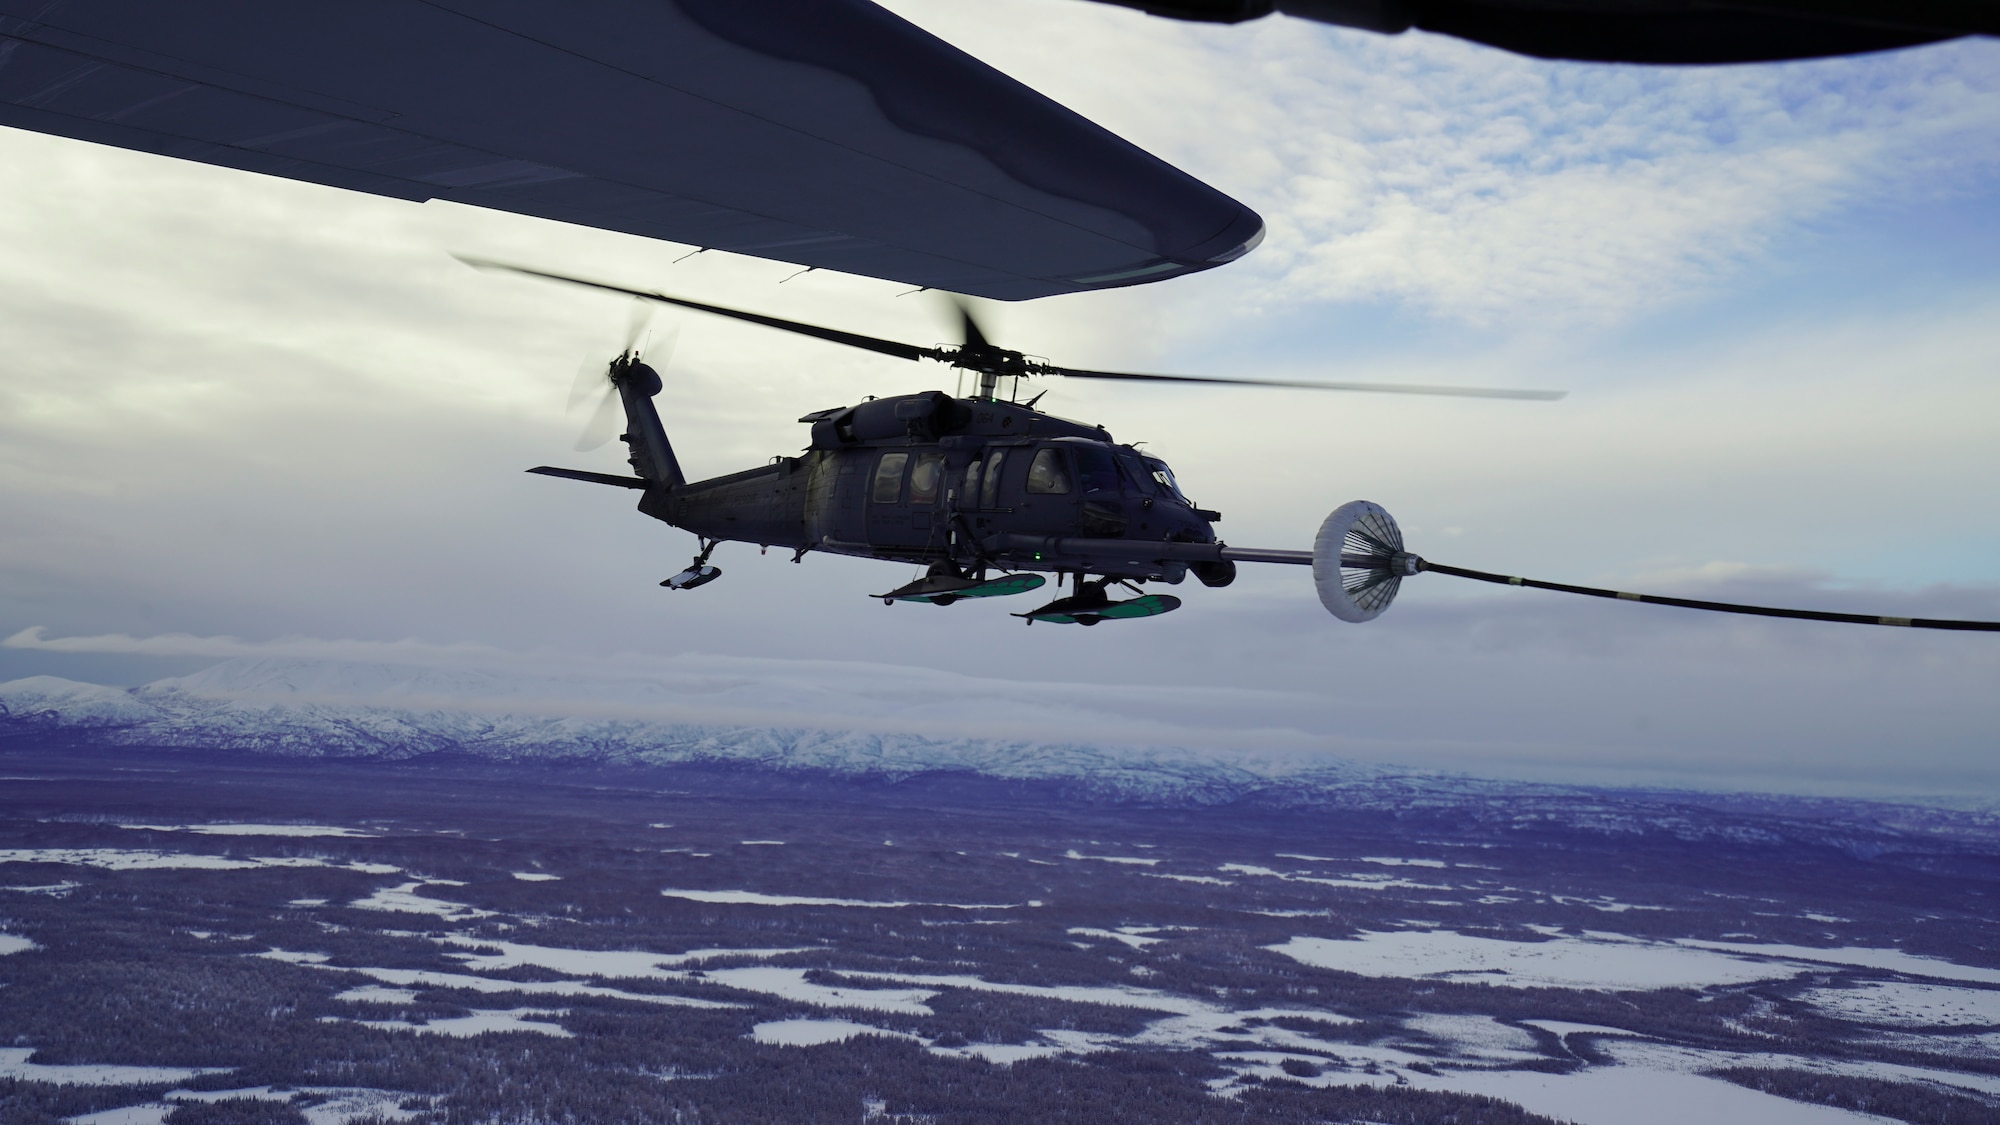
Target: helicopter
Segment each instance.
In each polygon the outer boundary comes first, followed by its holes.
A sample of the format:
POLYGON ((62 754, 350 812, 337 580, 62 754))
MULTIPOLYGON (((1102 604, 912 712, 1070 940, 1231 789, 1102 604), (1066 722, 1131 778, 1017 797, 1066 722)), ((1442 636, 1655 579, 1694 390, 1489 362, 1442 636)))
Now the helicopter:
POLYGON ((613 424, 622 406, 630 476, 543 465, 528 473, 640 491, 639 512, 695 534, 700 548, 687 568, 659 583, 672 590, 693 590, 721 577, 710 556, 725 541, 791 549, 796 564, 815 551, 923 566, 924 575, 874 598, 939 606, 1039 591, 1051 573, 1069 593, 1015 618, 1088 627, 1107 621, 1159 616, 1182 606, 1179 597, 1144 591, 1147 584, 1179 585, 1191 575, 1207 588, 1230 586, 1241 562, 1310 566, 1321 603, 1338 620, 1372 621, 1391 605, 1404 579, 1426 572, 1557 592, 1757 616, 1935 629, 2000 631, 2000 622, 1921 619, 1741 605, 1579 586, 1445 565, 1409 552, 1394 517, 1373 501, 1350 501, 1325 517, 1311 551, 1235 547, 1216 536, 1220 513, 1191 503, 1167 462, 1094 426, 1036 410, 1043 392, 1019 401, 1022 380, 1046 377, 1551 401, 1567 392, 1457 386, 1227 378, 1104 371, 1060 366, 992 343, 963 299, 954 298, 962 343, 924 347, 659 293, 477 258, 460 257, 466 264, 738 320, 903 359, 937 361, 976 376, 974 393, 963 398, 940 390, 882 397, 814 411, 797 419, 812 429, 803 454, 775 456, 762 466, 704 480, 687 480, 654 403, 664 380, 641 356, 636 318, 624 348, 600 370, 587 365, 578 387, 601 395, 594 429, 613 424))
POLYGON ((1041 395, 1019 402, 1021 382, 1037 376, 1309 388, 1364 392, 1550 400, 1564 392, 1367 383, 1319 383, 1107 372, 1057 366, 993 344, 965 302, 956 300, 961 344, 926 348, 675 297, 505 264, 466 259, 472 265, 602 290, 748 322, 906 359, 940 361, 978 377, 973 394, 959 398, 940 390, 868 399, 799 417, 812 430, 802 455, 773 457, 765 466, 702 481, 687 481, 653 401, 664 385, 657 370, 642 359, 634 339, 597 374, 605 409, 622 404, 632 476, 618 476, 543 465, 528 472, 640 490, 639 511, 699 537, 699 552, 687 568, 661 585, 690 591, 721 576, 709 557, 723 541, 792 549, 795 563, 814 551, 925 566, 924 576, 878 596, 882 601, 938 604, 1031 593, 1053 576, 1069 593, 1018 618, 1093 626, 1103 621, 1155 616, 1180 608, 1178 597, 1143 591, 1145 584, 1178 585, 1191 575, 1205 587, 1225 587, 1234 582, 1240 562, 1302 562, 1302 553, 1232 548, 1214 533, 1221 514, 1190 502, 1166 460, 1113 438, 1107 430, 1034 409, 1041 395), (1137 596, 1114 600, 1114 589, 1137 596))

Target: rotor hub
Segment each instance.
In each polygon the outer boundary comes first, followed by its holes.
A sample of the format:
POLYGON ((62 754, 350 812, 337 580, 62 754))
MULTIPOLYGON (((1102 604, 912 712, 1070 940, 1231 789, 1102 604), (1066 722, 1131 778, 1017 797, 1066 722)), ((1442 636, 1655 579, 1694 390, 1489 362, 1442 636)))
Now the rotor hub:
POLYGON ((991 376, 1017 378, 1034 373, 1024 353, 985 344, 967 344, 957 349, 949 361, 953 366, 991 376))

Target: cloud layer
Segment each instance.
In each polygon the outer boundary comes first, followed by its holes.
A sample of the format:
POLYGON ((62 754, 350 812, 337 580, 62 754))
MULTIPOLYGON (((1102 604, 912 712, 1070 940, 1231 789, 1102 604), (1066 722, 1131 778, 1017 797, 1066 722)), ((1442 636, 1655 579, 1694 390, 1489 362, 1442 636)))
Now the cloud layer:
MULTIPOLYGON (((707 254, 484 211, 379 199, 0 130, 0 527, 0 669, 140 681, 201 661, 252 657, 544 670, 558 680, 767 683, 758 706, 872 722, 1032 723, 1115 740, 1172 731, 1190 741, 1579 780, 1649 777, 1791 787, 1994 792, 1995 647, 1989 639, 1719 618, 1422 579, 1378 623, 1350 629, 1325 616, 1297 568, 1251 568, 1226 592, 1180 587, 1180 613, 1088 631, 1018 626, 1002 605, 884 606, 868 597, 910 577, 893 565, 722 548, 723 581, 687 594, 657 588, 693 552, 692 538, 633 514, 628 493, 521 474, 541 462, 615 472, 617 448, 575 455, 564 400, 579 358, 617 347, 628 311, 619 300, 464 270, 447 249, 635 283, 924 344, 950 332, 939 307, 886 284, 707 254)), ((1814 259, 1865 280, 1882 264, 1829 232, 1853 225, 1896 243, 1902 213, 1990 197, 1999 45, 1984 42, 1795 66, 1688 70, 1550 65, 1426 36, 1383 38, 1275 20, 1235 29, 1194 27, 1067 0, 898 0, 900 10, 1254 204, 1272 220, 1271 243, 1244 262, 1173 284, 991 310, 1000 340, 1080 366, 1571 388, 1558 405, 1055 384, 1043 406, 1153 444, 1238 545, 1302 548, 1327 510, 1357 496, 1387 504, 1423 554, 1471 567, 1631 589, 1911 616, 2000 617, 1993 418, 2000 417, 2000 272, 1990 254, 1846 295, 1769 281, 1814 259)), ((691 472, 730 473, 802 445, 801 412, 877 395, 952 386, 950 373, 710 320, 662 318, 682 336, 660 405, 691 472)))
POLYGON ((971 9, 943 0, 903 0, 890 6, 1125 134, 1192 167, 1262 210, 1271 235, 1247 271, 1259 278, 1250 299, 1282 304, 1383 299, 1482 326, 1520 317, 1601 323, 1700 292, 1808 224, 1848 205, 1885 198, 1922 201, 1973 188, 2000 162, 2000 44, 1972 40, 1929 50, 1777 66, 1676 68, 1548 63, 1421 32, 1389 37, 1277 18, 1234 27, 1180 24, 1117 10, 1069 13, 1070 0, 1008 0, 971 9))

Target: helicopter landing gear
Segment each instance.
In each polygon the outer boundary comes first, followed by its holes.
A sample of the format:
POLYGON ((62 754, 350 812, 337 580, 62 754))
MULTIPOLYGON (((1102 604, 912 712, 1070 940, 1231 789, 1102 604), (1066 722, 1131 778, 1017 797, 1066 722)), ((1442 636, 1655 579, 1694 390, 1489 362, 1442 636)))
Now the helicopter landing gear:
POLYGON ((662 587, 677 590, 693 589, 711 582, 720 576, 721 572, 719 568, 708 564, 708 560, 719 541, 702 538, 700 550, 689 567, 660 583, 662 587))
MULTIPOLYGON (((1039 620, 1055 623, 1072 623, 1092 627, 1105 620, 1135 618, 1159 615, 1180 608, 1180 599, 1167 595, 1146 595, 1118 602, 1110 601, 1107 589, 1114 579, 1104 578, 1096 580, 1077 580, 1073 596, 1059 599, 1031 612, 1013 615, 1024 619, 1030 625, 1039 620)), ((1118 584, 1138 592, 1127 582, 1116 580, 1118 584)))

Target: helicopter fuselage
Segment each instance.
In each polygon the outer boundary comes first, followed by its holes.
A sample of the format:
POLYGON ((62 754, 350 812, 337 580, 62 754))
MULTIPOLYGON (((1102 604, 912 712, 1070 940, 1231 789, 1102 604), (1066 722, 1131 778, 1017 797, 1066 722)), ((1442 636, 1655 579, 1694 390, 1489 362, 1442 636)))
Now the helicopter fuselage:
POLYGON ((2000 632, 2000 622, 1895 617, 1743 605, 1568 585, 1432 563, 1404 549, 1401 531, 1379 504, 1353 500, 1325 518, 1311 551, 1230 547, 1216 539, 1212 525, 1220 516, 1187 503, 1165 462, 1113 441, 1108 431, 1040 413, 996 394, 999 381, 1046 375, 1131 382, 1224 383, 1489 398, 1558 399, 1563 393, 1464 387, 1217 379, 1066 368, 993 345, 967 305, 958 304, 964 343, 928 348, 650 292, 494 263, 479 264, 749 322, 907 360, 936 360, 978 375, 978 394, 968 399, 931 391, 820 411, 799 420, 814 427, 804 457, 780 456, 761 468, 703 481, 687 481, 652 401, 663 383, 630 343, 605 369, 609 390, 623 399, 632 477, 540 465, 532 473, 642 490, 640 511, 698 535, 703 545, 690 566, 660 584, 675 590, 698 589, 721 575, 708 556, 722 540, 791 547, 798 562, 810 550, 929 565, 927 575, 876 597, 936 604, 1025 593, 1047 583, 1033 573, 989 575, 989 569, 1054 572, 1074 578, 1071 594, 1015 618, 1082 625, 1156 616, 1180 607, 1173 595, 1148 594, 1113 602, 1107 587, 1157 579, 1177 584, 1192 572, 1207 586, 1230 585, 1239 562, 1310 566, 1323 606, 1343 621, 1366 622, 1387 609, 1403 579, 1429 570, 1487 582, 1738 614, 1935 629, 2000 632))
POLYGON ((1062 419, 1013 402, 927 393, 873 399, 808 415, 799 421, 812 426, 810 446, 800 455, 775 457, 765 466, 706 480, 646 488, 639 510, 710 541, 729 541, 917 563, 969 573, 992 567, 1178 583, 1192 569, 1205 584, 1224 585, 1233 577, 1234 565, 1212 558, 1217 514, 1197 508, 1183 497, 1164 461, 1115 442, 1105 429, 1062 419), (1129 544, 1130 558, 1112 558, 1129 544))

